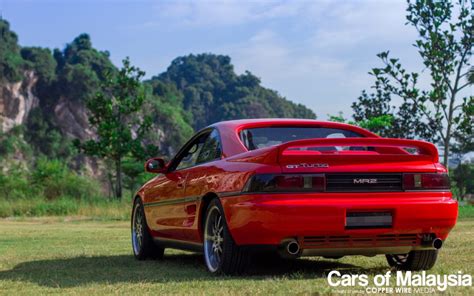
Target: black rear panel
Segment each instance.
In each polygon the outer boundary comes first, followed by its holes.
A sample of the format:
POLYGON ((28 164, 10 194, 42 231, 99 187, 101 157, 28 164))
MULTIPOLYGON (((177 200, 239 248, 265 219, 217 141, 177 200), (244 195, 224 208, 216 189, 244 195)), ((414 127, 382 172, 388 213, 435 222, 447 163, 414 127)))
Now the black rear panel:
POLYGON ((350 174, 326 174, 326 192, 378 192, 403 191, 402 182, 402 174, 389 174, 383 173, 379 174, 375 173, 354 173, 350 174))

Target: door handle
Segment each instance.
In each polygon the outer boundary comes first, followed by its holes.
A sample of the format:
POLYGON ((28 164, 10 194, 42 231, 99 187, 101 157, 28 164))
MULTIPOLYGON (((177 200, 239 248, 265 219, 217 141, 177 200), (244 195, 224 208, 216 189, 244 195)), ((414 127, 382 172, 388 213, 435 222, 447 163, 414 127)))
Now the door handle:
POLYGON ((177 186, 177 188, 181 189, 185 187, 186 177, 181 175, 178 175, 177 186))

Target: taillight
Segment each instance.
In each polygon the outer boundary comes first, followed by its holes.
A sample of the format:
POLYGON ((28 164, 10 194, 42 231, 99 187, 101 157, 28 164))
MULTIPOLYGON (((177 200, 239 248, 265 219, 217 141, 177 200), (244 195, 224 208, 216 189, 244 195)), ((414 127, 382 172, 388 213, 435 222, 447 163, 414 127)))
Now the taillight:
POLYGON ((403 175, 403 190, 435 190, 450 189, 450 185, 449 178, 447 174, 429 173, 411 173, 403 175))
POLYGON ((256 174, 247 183, 244 189, 245 192, 322 192, 325 188, 325 176, 321 174, 302 175, 290 174, 281 175, 269 174, 256 174))

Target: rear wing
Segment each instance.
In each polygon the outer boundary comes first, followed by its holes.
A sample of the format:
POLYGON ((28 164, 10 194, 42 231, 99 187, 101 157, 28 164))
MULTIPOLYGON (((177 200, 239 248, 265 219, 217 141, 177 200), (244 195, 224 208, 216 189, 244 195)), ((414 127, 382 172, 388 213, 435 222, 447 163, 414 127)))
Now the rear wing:
POLYGON ((363 160, 374 163, 397 160, 410 161, 427 161, 435 164, 439 162, 439 157, 437 148, 432 144, 424 141, 386 138, 317 138, 313 139, 308 139, 292 141, 273 146, 253 150, 229 157, 226 161, 237 162, 266 163, 285 163, 301 157, 310 156, 312 160, 322 159, 336 161, 348 164, 356 159, 361 161, 363 160), (347 150, 339 149, 336 147, 351 147, 347 150), (336 149, 319 149, 317 148, 333 147, 336 149), (357 147, 366 149, 352 149, 357 147))
MULTIPOLYGON (((372 147, 378 149, 372 149, 373 153, 370 151, 350 150, 334 151, 327 154, 334 155, 375 155, 413 155, 411 156, 423 155, 428 157, 435 163, 439 163, 439 157, 437 148, 432 144, 424 141, 387 138, 326 138, 325 139, 317 138, 315 139, 310 139, 298 140, 284 143, 274 147, 274 148, 278 150, 278 161, 284 154, 293 154, 294 149, 301 148, 334 147, 349 147, 353 148, 357 147, 364 148, 372 147)), ((305 150, 306 153, 311 152, 315 154, 326 154, 323 152, 305 150)))

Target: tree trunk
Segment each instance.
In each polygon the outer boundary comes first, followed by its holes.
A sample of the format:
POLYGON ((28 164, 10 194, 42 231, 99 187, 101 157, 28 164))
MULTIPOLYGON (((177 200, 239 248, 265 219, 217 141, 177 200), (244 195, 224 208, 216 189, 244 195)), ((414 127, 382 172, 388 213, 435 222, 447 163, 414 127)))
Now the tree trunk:
POLYGON ((109 184, 110 187, 108 191, 108 198, 111 199, 115 196, 115 189, 113 179, 113 177, 109 169, 107 169, 107 177, 109 184))
POLYGON ((120 200, 122 197, 122 171, 121 160, 120 158, 115 161, 116 173, 116 180, 115 193, 115 197, 120 200))
POLYGON ((131 193, 130 192, 131 196, 131 200, 133 200, 135 192, 135 177, 131 177, 131 182, 130 182, 132 185, 130 189, 131 193))
POLYGON ((450 138, 446 138, 446 140, 444 142, 444 151, 443 160, 443 164, 447 169, 448 167, 449 151, 450 150, 449 143, 450 138))

